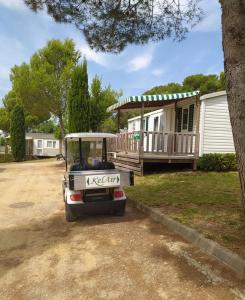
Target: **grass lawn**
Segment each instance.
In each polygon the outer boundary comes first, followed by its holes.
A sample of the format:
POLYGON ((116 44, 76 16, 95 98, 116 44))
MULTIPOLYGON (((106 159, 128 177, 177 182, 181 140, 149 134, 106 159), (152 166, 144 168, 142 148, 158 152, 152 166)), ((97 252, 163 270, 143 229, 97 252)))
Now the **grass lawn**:
POLYGON ((173 218, 196 229, 207 237, 214 240, 236 252, 245 259, 245 214, 242 212, 240 200, 240 190, 238 174, 235 172, 195 172, 189 171, 187 172, 168 172, 159 174, 147 175, 143 177, 135 177, 135 186, 126 189, 129 198, 134 199, 150 206, 160 207, 161 211, 169 215, 173 218))

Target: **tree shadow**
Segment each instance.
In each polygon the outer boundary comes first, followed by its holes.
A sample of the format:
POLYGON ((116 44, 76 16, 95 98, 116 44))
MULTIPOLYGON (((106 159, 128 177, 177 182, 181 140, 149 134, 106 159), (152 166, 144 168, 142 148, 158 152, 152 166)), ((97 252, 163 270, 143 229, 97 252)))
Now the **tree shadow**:
POLYGON ((29 221, 26 225, 5 228, 0 230, 0 239, 1 243, 0 248, 0 278, 8 271, 19 266, 20 265, 25 263, 32 258, 41 255, 46 251, 63 243, 67 244, 69 246, 70 242, 77 233, 81 227, 81 235, 82 233, 82 229, 101 225, 128 222, 144 219, 146 216, 136 211, 132 212, 130 207, 123 218, 109 215, 84 216, 74 223, 66 223, 63 210, 44 219, 34 220, 29 221))

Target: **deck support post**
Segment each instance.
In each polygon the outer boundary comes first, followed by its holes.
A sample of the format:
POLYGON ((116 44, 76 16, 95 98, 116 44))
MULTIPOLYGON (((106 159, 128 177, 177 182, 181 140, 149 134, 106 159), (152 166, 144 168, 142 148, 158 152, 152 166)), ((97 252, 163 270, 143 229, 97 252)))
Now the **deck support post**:
POLYGON ((120 113, 120 109, 118 109, 117 120, 117 132, 120 133, 120 116, 121 118, 120 113))
POLYGON ((143 176, 143 164, 144 148, 144 102, 142 102, 141 105, 141 111, 140 128, 140 143, 139 147, 140 145, 139 152, 139 159, 141 167, 141 176, 143 176))
POLYGON ((195 117, 196 127, 195 146, 195 150, 193 166, 193 170, 197 170, 197 163, 199 156, 199 146, 200 134, 199 130, 200 124, 200 96, 198 96, 200 95, 196 96, 196 119, 195 117))
POLYGON ((140 156, 142 157, 144 153, 144 102, 142 102, 141 107, 141 112, 140 127, 140 149, 139 153, 140 151, 140 156))

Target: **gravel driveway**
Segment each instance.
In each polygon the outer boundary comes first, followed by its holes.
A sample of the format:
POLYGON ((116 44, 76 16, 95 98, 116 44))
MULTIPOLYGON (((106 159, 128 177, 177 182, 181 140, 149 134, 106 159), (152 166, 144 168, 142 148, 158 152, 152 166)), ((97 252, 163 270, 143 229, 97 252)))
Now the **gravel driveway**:
POLYGON ((61 189, 61 181, 63 170, 60 162, 48 161, 40 162, 0 164, 0 299, 50 299, 156 299, 223 299, 245 299, 244 292, 245 283, 238 280, 231 273, 195 248, 188 244, 159 224, 152 222, 148 217, 128 207, 125 217, 103 216, 93 216, 87 217, 75 223, 66 223, 64 217, 64 210, 61 189))

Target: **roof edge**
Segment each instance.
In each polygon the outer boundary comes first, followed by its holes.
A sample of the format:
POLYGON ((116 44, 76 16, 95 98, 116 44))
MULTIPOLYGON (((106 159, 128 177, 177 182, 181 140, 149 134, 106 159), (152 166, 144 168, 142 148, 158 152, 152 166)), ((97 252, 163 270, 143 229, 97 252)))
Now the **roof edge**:
POLYGON ((203 100, 216 97, 225 95, 227 94, 226 91, 217 91, 219 92, 215 92, 203 95, 200 97, 200 100, 203 100))

